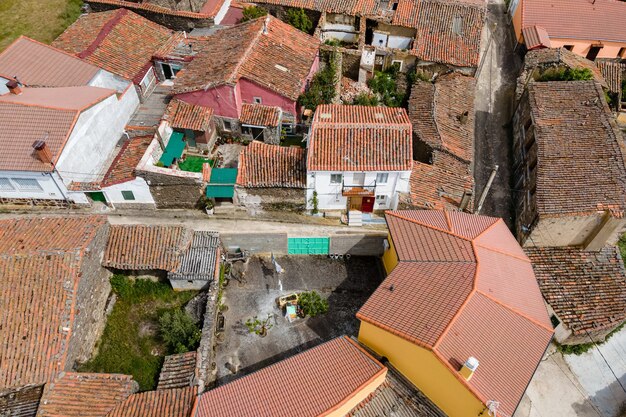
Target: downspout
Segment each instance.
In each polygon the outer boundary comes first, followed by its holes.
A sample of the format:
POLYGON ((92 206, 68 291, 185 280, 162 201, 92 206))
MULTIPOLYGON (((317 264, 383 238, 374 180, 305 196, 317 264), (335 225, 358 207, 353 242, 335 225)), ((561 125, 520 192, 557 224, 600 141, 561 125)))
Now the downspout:
POLYGON ((63 191, 56 181, 52 173, 56 173, 60 178, 60 175, 55 166, 53 164, 53 171, 48 173, 52 181, 61 194, 65 202, 69 205, 69 200, 68 198, 63 191))

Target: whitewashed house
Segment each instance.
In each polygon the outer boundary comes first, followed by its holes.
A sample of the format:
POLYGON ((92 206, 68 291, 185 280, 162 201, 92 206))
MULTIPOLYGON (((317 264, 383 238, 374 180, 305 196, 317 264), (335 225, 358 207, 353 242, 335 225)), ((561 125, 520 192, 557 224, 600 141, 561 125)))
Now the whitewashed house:
POLYGON ((334 105, 322 105, 317 108, 312 125, 307 145, 307 208, 323 211, 357 211, 368 213, 379 210, 396 209, 398 205, 398 193, 408 193, 412 162, 412 127, 405 109, 377 107, 334 105))

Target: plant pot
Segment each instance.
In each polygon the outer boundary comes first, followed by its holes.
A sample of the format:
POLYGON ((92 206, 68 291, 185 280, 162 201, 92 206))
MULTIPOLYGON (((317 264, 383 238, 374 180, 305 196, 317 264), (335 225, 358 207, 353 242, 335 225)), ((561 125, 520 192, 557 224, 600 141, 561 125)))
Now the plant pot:
POLYGON ((213 215, 214 213, 214 208, 205 208, 205 210, 208 216, 209 215, 213 215))

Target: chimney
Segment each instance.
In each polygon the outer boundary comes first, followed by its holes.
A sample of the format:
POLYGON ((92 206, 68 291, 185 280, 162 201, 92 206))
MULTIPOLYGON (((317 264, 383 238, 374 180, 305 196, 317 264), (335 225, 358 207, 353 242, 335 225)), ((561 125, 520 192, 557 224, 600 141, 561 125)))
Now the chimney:
POLYGON ((459 372, 465 379, 469 381, 472 377, 479 365, 479 361, 474 357, 469 357, 465 363, 461 368, 459 372))
POLYGON ((52 164, 52 156, 48 147, 47 146, 45 141, 42 140, 38 140, 33 143, 32 147, 35 149, 38 158, 44 163, 52 164))
POLYGON ((268 34, 268 28, 270 20, 270 16, 269 15, 265 18, 263 28, 263 34, 266 35, 268 34))
POLYGON ((11 94, 20 95, 22 92, 20 85, 20 83, 16 80, 11 80, 6 83, 6 86, 11 94))

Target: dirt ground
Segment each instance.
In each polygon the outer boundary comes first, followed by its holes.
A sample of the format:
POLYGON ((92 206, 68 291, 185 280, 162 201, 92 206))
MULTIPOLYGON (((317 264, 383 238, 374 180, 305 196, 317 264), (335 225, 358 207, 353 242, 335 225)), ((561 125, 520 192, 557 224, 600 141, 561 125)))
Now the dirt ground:
POLYGON ((223 312, 225 320, 224 332, 216 349, 216 360, 218 385, 249 373, 340 335, 358 335, 358 323, 355 314, 384 278, 379 260, 373 257, 353 257, 349 260, 333 260, 323 256, 286 256, 275 259, 284 270, 280 275, 275 271, 270 259, 254 257, 249 260, 244 276, 245 285, 231 279, 224 291, 224 300, 227 310, 223 312), (329 310, 327 314, 313 318, 299 319, 290 324, 276 305, 275 299, 281 295, 304 290, 314 290, 329 300, 329 310), (245 325, 246 320, 256 315, 263 320, 269 314, 273 315, 271 321, 273 326, 264 338, 250 332, 245 325))

